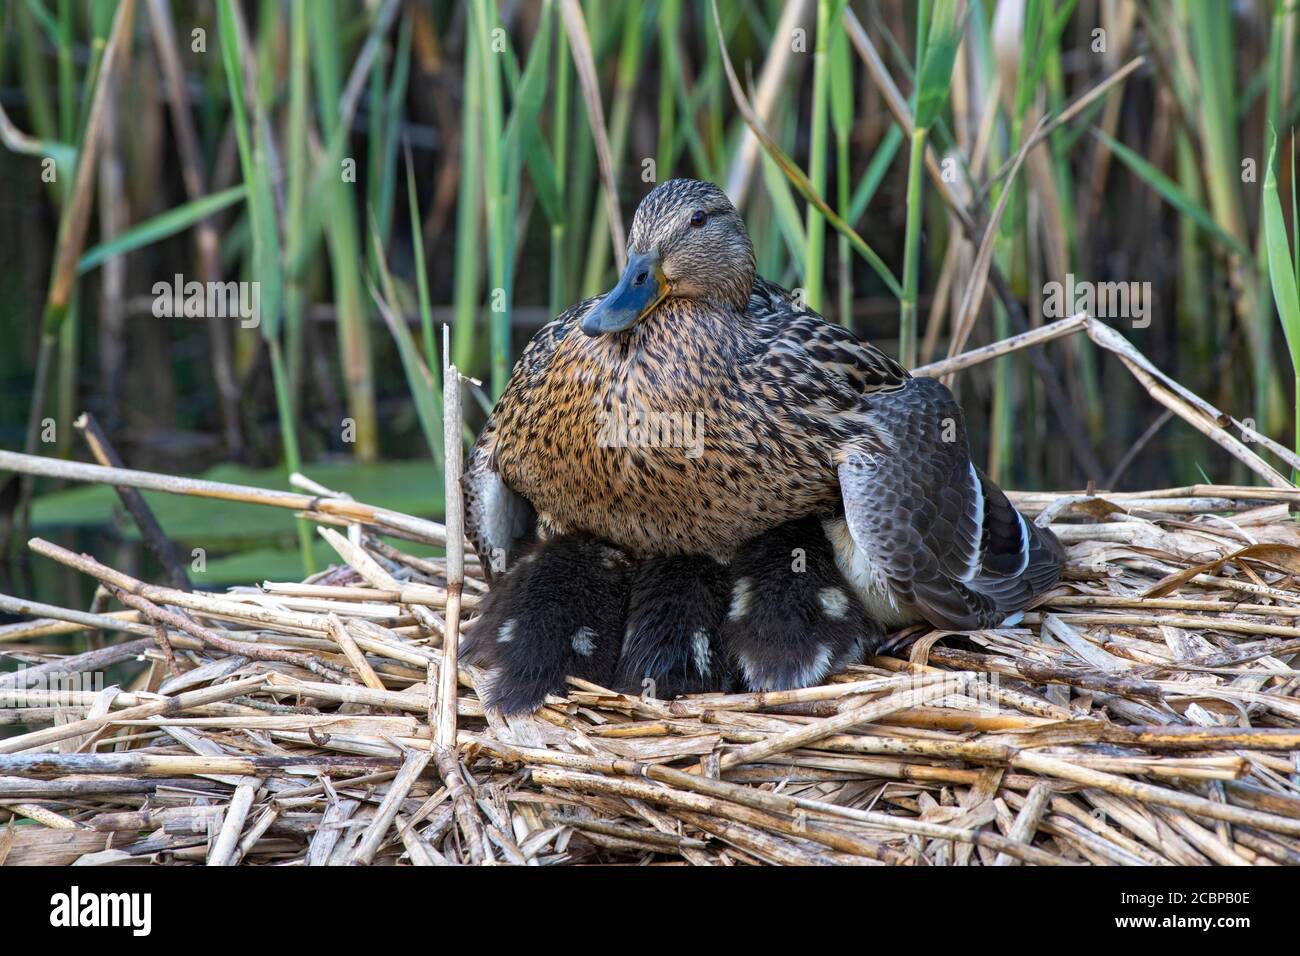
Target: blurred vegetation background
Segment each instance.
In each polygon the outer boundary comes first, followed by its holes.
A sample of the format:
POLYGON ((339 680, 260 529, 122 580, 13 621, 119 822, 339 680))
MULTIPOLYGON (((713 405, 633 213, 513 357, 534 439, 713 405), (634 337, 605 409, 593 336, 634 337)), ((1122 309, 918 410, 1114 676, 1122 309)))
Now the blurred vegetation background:
MULTIPOLYGON (((1043 324, 1048 282, 1149 282, 1145 317, 1108 319, 1163 371, 1264 434, 1293 446, 1300 319, 1296 314, 1293 175, 1296 6, 1278 0, 717 0, 663 0, 3 0, 0 21, 0 448, 87 458, 72 420, 90 410, 129 466, 282 487, 294 469, 372 503, 430 515, 441 509, 440 366, 449 360, 484 383, 468 411, 476 429, 532 332, 566 306, 613 285, 630 214, 654 182, 685 174, 724 184, 748 220, 762 275, 804 290, 810 305, 915 365, 1043 324), (156 284, 181 282, 259 282, 261 324, 245 329, 237 317, 156 317, 156 284), (972 298, 981 239, 995 209, 989 290, 972 298), (737 90, 753 105, 770 142, 757 141, 737 105, 737 90), (1272 222, 1264 214, 1265 184, 1275 169, 1272 222)), ((955 379, 983 465, 1008 488, 1157 487, 1204 481, 1249 482, 1251 473, 1154 401, 1114 358, 1078 335, 966 371, 955 379)), ((291 519, 247 508, 149 496, 176 541, 212 551, 196 580, 204 585, 299 574, 315 560, 291 519)), ((33 529, 119 550, 106 557, 129 571, 141 559, 110 490, 0 479, 1 520, 18 528, 30 490, 33 529)), ((2 589, 24 594, 56 588, 23 579, 2 589)))

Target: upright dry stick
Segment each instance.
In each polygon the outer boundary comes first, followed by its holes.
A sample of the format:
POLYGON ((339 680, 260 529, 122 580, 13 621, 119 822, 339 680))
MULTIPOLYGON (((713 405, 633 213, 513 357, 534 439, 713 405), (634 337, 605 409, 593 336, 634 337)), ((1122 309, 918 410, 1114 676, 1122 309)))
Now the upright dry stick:
POLYGON ((452 797, 457 819, 464 833, 472 859, 478 864, 485 859, 483 832, 472 797, 462 775, 456 753, 457 735, 458 660, 461 601, 464 579, 464 517, 461 475, 463 466, 461 392, 461 375, 453 364, 444 369, 445 508, 447 525, 447 586, 446 631, 439 668, 436 727, 432 728, 432 747, 437 767, 452 797))
POLYGON ((458 684, 457 677, 461 601, 464 582, 464 517, 461 475, 463 464, 460 374, 454 365, 447 365, 444 378, 445 494, 445 512, 447 532, 447 586, 446 633, 439 673, 439 718, 435 733, 435 743, 439 747, 455 749, 458 684))

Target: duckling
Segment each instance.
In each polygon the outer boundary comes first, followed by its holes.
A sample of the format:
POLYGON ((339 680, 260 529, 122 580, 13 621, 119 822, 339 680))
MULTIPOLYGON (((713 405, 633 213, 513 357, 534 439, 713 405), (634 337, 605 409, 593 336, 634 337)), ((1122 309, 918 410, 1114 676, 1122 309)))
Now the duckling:
POLYGON ((708 556, 690 555, 646 558, 637 569, 630 590, 623 643, 615 678, 615 688, 631 693, 645 693, 665 700, 684 694, 729 690, 732 683, 727 661, 719 645, 726 587, 726 571, 723 565, 708 556))
POLYGON ((563 694, 567 674, 609 687, 621 649, 627 600, 633 565, 622 551, 586 533, 572 533, 532 544, 494 581, 460 650, 464 661, 490 669, 490 679, 483 691, 484 705, 507 714, 530 712, 541 705, 547 694, 563 694))
POLYGON ((721 644, 746 688, 753 691, 790 689, 820 684, 831 674, 858 662, 878 645, 884 634, 838 568, 834 551, 819 515, 785 523, 745 544, 729 568, 729 604, 721 632, 721 644))
POLYGON ((742 220, 722 190, 708 183, 676 178, 654 188, 641 202, 629 233, 627 267, 611 292, 578 304, 545 326, 526 347, 502 396, 468 458, 464 479, 468 530, 480 555, 518 548, 521 515, 565 533, 588 532, 624 550, 631 559, 698 554, 729 562, 746 542, 787 522, 823 514, 837 565, 866 609, 881 623, 923 622, 960 631, 996 626, 1021 611, 1058 580, 1063 552, 1051 531, 1026 522, 992 481, 972 463, 961 410, 948 388, 931 379, 917 378, 859 337, 802 306, 790 292, 756 275, 753 249, 742 220), (610 434, 610 420, 641 419, 701 426, 685 441, 685 428, 659 431, 655 441, 610 434))

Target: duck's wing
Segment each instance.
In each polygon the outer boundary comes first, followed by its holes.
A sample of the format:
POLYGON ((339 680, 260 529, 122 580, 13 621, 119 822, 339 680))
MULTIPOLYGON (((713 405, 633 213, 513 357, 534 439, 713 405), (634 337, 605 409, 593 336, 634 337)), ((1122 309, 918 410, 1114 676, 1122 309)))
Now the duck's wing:
POLYGON ((936 380, 912 377, 903 367, 849 331, 800 306, 794 296, 774 284, 759 279, 748 306, 764 330, 764 373, 767 381, 799 384, 782 392, 783 409, 795 427, 815 429, 832 445, 848 529, 870 578, 869 589, 884 593, 898 608, 918 615, 938 627, 966 630, 1002 624, 1058 580, 1063 553, 1053 533, 1025 521, 1001 490, 971 462, 961 409, 950 391, 936 380))
POLYGON ((903 387, 867 398, 872 441, 846 447, 837 468, 848 529, 877 586, 885 588, 896 605, 915 612, 936 627, 964 630, 998 626, 1057 582, 1063 554, 1055 535, 1024 520, 1003 492, 971 462, 961 410, 951 392, 935 379, 916 378, 903 387))
POLYGON ((760 277, 756 278, 746 312, 755 319, 765 334, 764 346, 769 358, 800 365, 808 363, 818 377, 862 395, 902 388, 911 378, 907 370, 875 347, 859 338, 848 329, 828 321, 802 304, 792 293, 778 285, 760 277))
MULTIPOLYGON (((494 412, 485 424, 467 458, 462 480, 465 509, 466 533, 479 556, 486 577, 491 581, 493 572, 508 567, 523 546, 535 533, 537 515, 532 503, 509 487, 499 473, 495 458, 498 437, 497 416, 494 412)), ((537 388, 560 341, 575 328, 597 297, 575 305, 539 330, 522 352, 498 408, 508 401, 526 401, 525 393, 537 388)))

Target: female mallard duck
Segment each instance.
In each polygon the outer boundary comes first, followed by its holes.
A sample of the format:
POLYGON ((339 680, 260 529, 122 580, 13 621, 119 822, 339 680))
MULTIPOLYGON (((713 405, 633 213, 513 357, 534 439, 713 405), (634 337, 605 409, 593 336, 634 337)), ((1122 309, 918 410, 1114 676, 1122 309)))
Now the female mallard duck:
POLYGON ((495 569, 507 566, 536 530, 544 536, 583 531, 621 548, 633 561, 655 556, 706 556, 727 564, 750 540, 789 521, 819 515, 840 571, 872 617, 885 627, 923 620, 945 629, 973 629, 999 625, 1056 582, 1061 562, 1060 546, 1051 532, 1026 522, 1004 495, 970 460, 961 410, 949 390, 933 379, 917 378, 853 333, 800 306, 791 293, 756 275, 752 246, 741 218, 720 188, 708 183, 677 178, 659 185, 643 199, 632 222, 626 269, 613 291, 581 303, 548 324, 531 340, 469 457, 464 479, 469 534, 484 561, 495 569))

